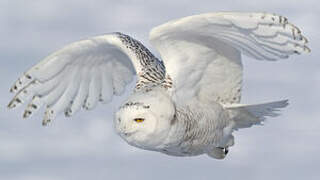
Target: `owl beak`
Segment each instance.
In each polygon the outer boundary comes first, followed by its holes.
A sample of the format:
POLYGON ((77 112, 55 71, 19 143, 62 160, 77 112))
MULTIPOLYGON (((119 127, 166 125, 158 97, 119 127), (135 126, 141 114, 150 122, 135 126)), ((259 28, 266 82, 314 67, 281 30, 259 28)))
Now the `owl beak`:
POLYGON ((124 137, 128 137, 132 135, 133 134, 135 133, 131 131, 131 132, 124 126, 119 126, 118 125, 117 130, 120 135, 120 136, 124 137))

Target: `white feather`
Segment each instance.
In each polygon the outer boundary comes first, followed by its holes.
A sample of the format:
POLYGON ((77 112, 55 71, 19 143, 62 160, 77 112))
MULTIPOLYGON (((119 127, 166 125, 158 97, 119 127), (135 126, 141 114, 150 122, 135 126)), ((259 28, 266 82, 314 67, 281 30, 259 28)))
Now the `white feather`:
POLYGON ((149 37, 150 41, 157 49, 160 53, 166 67, 167 73, 171 76, 175 88, 176 98, 182 101, 198 96, 205 101, 209 99, 223 103, 238 103, 241 97, 242 73, 242 66, 240 53, 244 54, 259 60, 268 60, 272 61, 280 59, 288 58, 289 55, 309 52, 310 50, 306 45, 307 41, 298 28, 288 22, 286 18, 277 15, 264 13, 251 13, 221 12, 196 15, 174 20, 156 27, 151 30, 149 37))
POLYGON ((108 64, 106 64, 100 67, 102 74, 102 87, 100 100, 104 103, 107 103, 111 101, 112 100, 113 92, 113 85, 111 87, 110 84, 113 84, 111 75, 112 74, 112 70, 111 66, 108 66, 108 64))
POLYGON ((87 109, 91 109, 95 107, 100 98, 103 102, 110 102, 114 93, 119 96, 124 91, 126 84, 131 82, 138 66, 141 70, 141 66, 135 54, 128 50, 116 33, 112 33, 87 39, 73 43, 53 53, 36 65, 31 68, 21 77, 17 80, 10 90, 16 94, 12 101, 7 105, 10 109, 18 106, 32 97, 34 97, 32 101, 27 107, 23 116, 28 117, 35 112, 43 105, 47 106, 43 122, 44 126, 62 112, 69 116, 75 113, 83 106, 87 109), (36 104, 37 108, 33 108, 36 104))
POLYGON ((81 80, 79 89, 76 96, 74 98, 72 104, 71 102, 71 107, 66 110, 66 114, 67 116, 71 116, 78 111, 82 107, 84 103, 86 98, 87 98, 90 81, 90 76, 88 76, 86 75, 91 73, 91 72, 89 67, 82 67, 82 71, 81 74, 78 74, 81 76, 81 80))
POLYGON ((84 107, 88 110, 92 109, 97 105, 99 98, 101 90, 101 83, 102 85, 101 78, 100 69, 96 67, 93 69, 96 71, 92 72, 92 76, 90 81, 88 95, 85 101, 84 107))
POLYGON ((25 87, 34 80, 30 75, 26 74, 25 74, 19 78, 10 89, 10 92, 15 93, 16 93, 21 90, 21 89, 25 87))
POLYGON ((233 129, 245 128, 249 128, 253 125, 257 125, 262 124, 266 117, 275 117, 280 115, 279 113, 279 109, 282 108, 286 107, 288 104, 288 100, 283 100, 281 101, 276 101, 267 103, 257 104, 252 104, 248 105, 240 104, 225 105, 224 107, 229 113, 230 117, 235 123, 233 129))
POLYGON ((40 109, 43 104, 43 102, 42 102, 40 97, 38 96, 34 96, 32 100, 27 106, 27 107, 24 112, 23 117, 24 118, 28 118, 32 116, 34 114, 40 109))
POLYGON ((44 105, 46 106, 42 125, 46 125, 62 112, 67 116, 71 116, 82 108, 93 109, 99 101, 106 103, 111 101, 114 95, 121 95, 136 73, 138 82, 135 89, 127 101, 118 110, 116 114, 115 127, 120 136, 132 145, 144 149, 162 152, 169 155, 180 156, 193 156, 203 154, 207 154, 211 157, 219 159, 225 158, 229 147, 234 144, 233 131, 240 128, 247 128, 253 125, 262 123, 266 117, 279 116, 278 110, 288 105, 287 100, 268 103, 247 105, 240 104, 242 80, 242 70, 241 53, 259 60, 266 60, 273 61, 286 58, 293 54, 311 52, 306 45, 307 41, 298 28, 288 22, 286 18, 272 14, 260 13, 224 13, 211 13, 187 17, 161 25, 153 29, 150 34, 150 40, 160 53, 165 66, 147 49, 139 42, 122 33, 115 33, 91 38, 73 43, 52 54, 26 72, 15 82, 10 91, 16 94, 7 107, 13 108, 18 106, 32 98, 24 113, 24 118, 30 117, 44 105))

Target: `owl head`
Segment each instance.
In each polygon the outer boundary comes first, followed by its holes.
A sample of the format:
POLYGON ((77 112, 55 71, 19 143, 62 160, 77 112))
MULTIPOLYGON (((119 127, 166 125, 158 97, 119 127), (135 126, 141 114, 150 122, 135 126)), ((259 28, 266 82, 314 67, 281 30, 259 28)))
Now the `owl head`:
POLYGON ((171 128, 171 122, 173 119, 175 112, 175 108, 173 103, 171 99, 163 89, 156 89, 146 92, 136 92, 120 107, 115 116, 115 128, 118 134, 131 145, 141 148, 151 150, 160 145, 165 141, 171 128))

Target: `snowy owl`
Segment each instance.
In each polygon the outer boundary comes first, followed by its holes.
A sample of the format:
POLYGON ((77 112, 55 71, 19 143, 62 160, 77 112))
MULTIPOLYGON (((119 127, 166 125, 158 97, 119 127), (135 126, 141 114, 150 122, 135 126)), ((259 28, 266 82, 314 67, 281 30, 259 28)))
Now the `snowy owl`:
POLYGON ((89 110, 94 108, 98 102, 107 103, 111 102, 114 95, 119 96, 123 94, 129 83, 136 79, 136 86, 128 99, 118 108, 114 118, 114 125, 117 133, 129 144, 142 149, 160 152, 174 156, 194 156, 204 154, 217 159, 223 159, 228 152, 228 148, 234 144, 233 131, 261 124, 267 116, 273 117, 278 115, 278 110, 287 106, 287 100, 256 104, 240 104, 243 69, 241 59, 242 54, 258 60, 274 61, 287 58, 293 54, 309 53, 310 49, 306 45, 308 41, 297 27, 287 21, 286 17, 265 13, 252 13, 222 12, 190 16, 168 22, 152 29, 149 36, 151 44, 157 49, 161 56, 161 60, 156 57, 144 46, 138 41, 125 34, 119 32, 93 37, 73 43, 53 53, 24 73, 9 90, 15 94, 7 108, 16 108, 25 102, 29 102, 22 117, 28 118, 42 107, 46 107, 43 124, 46 125, 62 112, 67 116, 71 116, 82 108, 89 110))

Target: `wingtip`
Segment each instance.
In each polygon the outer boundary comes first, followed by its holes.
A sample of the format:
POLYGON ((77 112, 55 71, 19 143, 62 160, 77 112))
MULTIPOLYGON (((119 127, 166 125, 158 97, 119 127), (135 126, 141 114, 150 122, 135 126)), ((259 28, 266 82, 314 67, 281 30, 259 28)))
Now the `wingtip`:
POLYGON ((18 85, 17 87, 16 83, 10 88, 9 92, 12 93, 16 93, 18 89, 18 85))
POLYGON ((26 110, 25 110, 23 114, 23 119, 25 119, 29 118, 32 113, 32 111, 26 110))
POLYGON ((283 104, 280 104, 283 106, 281 108, 287 107, 289 104, 289 99, 286 99, 279 102, 283 104))
POLYGON ((306 53, 311 53, 311 49, 307 46, 304 46, 304 49, 306 53))
POLYGON ((55 111, 48 107, 46 108, 48 109, 46 109, 44 117, 42 122, 42 126, 46 126, 50 123, 51 123, 53 119, 55 119, 56 116, 55 111))
POLYGON ((13 106, 12 108, 12 105, 10 103, 5 107, 10 110, 14 108, 13 106))
POLYGON ((65 117, 71 117, 72 116, 72 112, 71 108, 67 108, 64 113, 65 115, 65 117))
POLYGON ((42 122, 42 126, 45 127, 47 127, 51 121, 50 119, 44 119, 42 122))
POLYGON ((18 105, 15 104, 15 100, 11 100, 7 106, 7 109, 13 109, 18 105))

